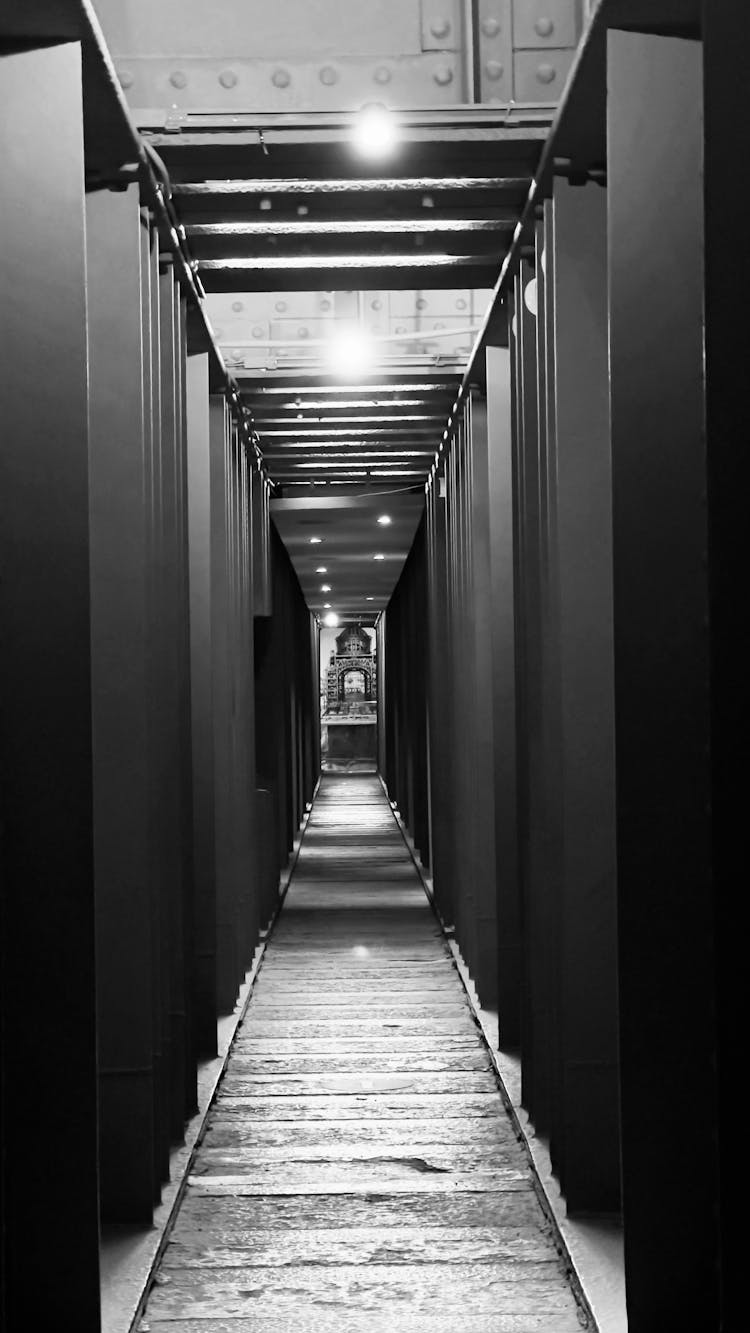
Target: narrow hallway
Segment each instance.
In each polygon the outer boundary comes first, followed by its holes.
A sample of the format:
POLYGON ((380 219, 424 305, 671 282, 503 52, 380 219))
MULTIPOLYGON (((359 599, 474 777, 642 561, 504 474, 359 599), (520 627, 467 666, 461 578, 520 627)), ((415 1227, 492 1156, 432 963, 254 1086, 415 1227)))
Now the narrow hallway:
POLYGON ((420 1330, 441 1333, 572 1333, 587 1322, 572 1293, 532 1183, 529 1167, 502 1102, 487 1049, 378 778, 323 775, 287 896, 232 1050, 140 1328, 175 1333, 238 1333, 242 1330, 420 1330))

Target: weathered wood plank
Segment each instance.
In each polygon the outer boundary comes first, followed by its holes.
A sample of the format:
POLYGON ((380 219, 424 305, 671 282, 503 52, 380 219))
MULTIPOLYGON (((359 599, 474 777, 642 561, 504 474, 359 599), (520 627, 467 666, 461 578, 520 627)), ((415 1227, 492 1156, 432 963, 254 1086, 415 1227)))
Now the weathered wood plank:
MULTIPOLYGON (((357 1074, 363 1067, 363 1051, 356 1054, 343 1054, 338 1052, 290 1053, 284 1055, 248 1053, 239 1048, 233 1056, 231 1069, 234 1076, 264 1075, 268 1077, 276 1075, 335 1074, 357 1074)), ((450 1049, 423 1054, 418 1050, 399 1055, 379 1054, 376 1067, 381 1074, 406 1072, 410 1073, 452 1071, 490 1071, 492 1066, 488 1055, 480 1049, 450 1049)))
MULTIPOLYGON (((259 1153, 280 1149, 290 1162, 311 1148, 324 1150, 327 1146, 343 1150, 359 1146, 365 1154, 371 1145, 400 1144, 405 1136, 403 1119, 358 1120, 298 1122, 272 1121, 260 1123, 232 1114, 225 1117, 217 1106, 206 1129, 205 1147, 250 1145, 259 1153)), ((408 1120, 408 1142, 412 1148, 422 1150, 422 1145, 438 1146, 461 1145, 467 1151, 482 1150, 483 1146, 502 1144, 515 1136, 513 1124, 507 1114, 494 1117, 475 1118, 464 1122, 457 1118, 408 1120)))
POLYGON ((184 1229, 168 1248, 164 1261, 164 1268, 282 1267, 303 1263, 332 1265, 416 1263, 447 1264, 522 1262, 559 1263, 558 1256, 550 1249, 549 1236, 535 1225, 502 1228, 476 1227, 395 1228, 385 1232, 373 1227, 347 1231, 303 1228, 294 1230, 217 1232, 212 1226, 205 1231, 184 1229))
POLYGON ((509 1166, 463 1173, 429 1169, 420 1157, 404 1160, 403 1166, 383 1164, 376 1169, 365 1163, 341 1164, 329 1170, 322 1165, 309 1169, 298 1163, 293 1163, 285 1169, 278 1165, 267 1170, 260 1168, 254 1173, 190 1175, 188 1187, 210 1195, 229 1195, 233 1197, 259 1195, 337 1195, 390 1193, 434 1193, 508 1191, 528 1188, 529 1172, 509 1166), (409 1169, 410 1159, 416 1165, 409 1169))
POLYGON ((397 1322, 402 1311, 409 1314, 456 1311, 493 1313, 498 1307, 509 1313, 547 1313, 576 1310, 574 1300, 555 1265, 532 1263, 511 1265, 468 1264, 451 1266, 450 1284, 436 1265, 374 1264, 364 1269, 358 1265, 326 1266, 310 1265, 249 1269, 232 1281, 231 1270, 171 1269, 171 1283, 155 1286, 149 1301, 149 1319, 240 1317, 249 1313, 259 1317, 298 1310, 301 1302, 338 1310, 342 1318, 351 1309, 389 1315, 397 1322))
MULTIPOLYGON (((427 1315, 398 1314, 397 1333, 582 1333, 582 1325, 574 1311, 557 1311, 538 1314, 524 1313, 520 1314, 490 1313, 477 1315, 456 1312, 446 1315, 433 1312, 427 1315)), ((150 1315, 141 1329, 168 1329, 170 1333, 343 1333, 341 1311, 330 1313, 316 1309, 313 1313, 267 1314, 222 1318, 168 1318, 167 1322, 150 1315)), ((346 1313, 345 1333, 396 1333, 391 1313, 382 1317, 371 1312, 362 1315, 346 1313)))
POLYGON ((346 1233, 369 1227, 383 1234, 399 1227, 435 1229, 446 1226, 490 1228, 538 1224, 541 1232, 547 1228, 529 1177, 528 1187, 515 1191, 492 1193, 454 1193, 450 1195, 411 1194, 337 1197, 331 1196, 251 1197, 209 1197, 188 1189, 173 1234, 179 1238, 182 1226, 207 1228, 213 1226, 224 1234, 234 1227, 239 1231, 305 1229, 341 1230, 346 1233))
POLYGON ((304 1096, 275 1099, 253 1095, 245 1097, 222 1095, 220 1102, 222 1113, 226 1115, 233 1113, 263 1120, 286 1121, 301 1120, 365 1118, 440 1119, 455 1117, 468 1120, 477 1117, 499 1118, 504 1113, 499 1097, 481 1094, 473 1097, 451 1094, 423 1098, 413 1094, 391 1095, 304 1096))
POLYGON ((407 1071, 386 1072, 363 1069, 357 1073, 321 1072, 313 1074, 301 1074, 290 1072, 283 1074, 243 1074, 230 1071, 223 1079, 221 1094, 234 1097, 259 1096, 284 1098, 288 1097, 336 1095, 411 1094, 416 1096, 453 1094, 472 1095, 486 1094, 494 1097, 497 1093, 497 1082, 492 1072, 448 1071, 413 1073, 407 1071))

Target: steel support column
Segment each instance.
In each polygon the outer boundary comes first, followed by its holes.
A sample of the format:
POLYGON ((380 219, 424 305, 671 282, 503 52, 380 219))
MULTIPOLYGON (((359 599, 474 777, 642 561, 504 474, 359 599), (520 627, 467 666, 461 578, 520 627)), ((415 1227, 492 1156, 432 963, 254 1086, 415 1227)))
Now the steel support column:
POLYGON ((3 55, 0 61, 0 154, 3 163, 2 238, 0 257, 3 446, 0 452, 1 541, 0 620, 4 634, 0 665, 2 722, 2 886, 1 975, 3 1016, 1 1101, 2 1325, 10 1333, 27 1327, 99 1327, 95 937, 90 649, 88 428, 83 139, 80 47, 75 43, 3 55), (58 1146, 53 1159, 40 1147, 49 1140, 51 1116, 58 1146))
POLYGON ((711 787, 705 413, 703 385, 703 305, 702 92, 700 47, 688 41, 611 32, 608 39, 608 168, 617 776, 617 815, 623 1186, 629 1328, 636 1333, 667 1323, 709 1330, 720 1328, 719 1302, 713 915, 711 867, 711 787))
POLYGON ((547 237, 547 289, 552 289, 550 338, 555 388, 548 400, 548 474, 554 478, 554 525, 549 526, 559 641, 554 655, 559 672, 559 766, 554 767, 560 818, 559 974, 559 1128, 554 1159, 569 1211, 618 1211, 620 1196, 617 1018, 617 970, 611 480, 607 338, 607 195, 597 184, 579 188, 557 179, 547 237))
POLYGON ((147 573, 151 539, 147 495, 141 275, 141 220, 137 185, 124 192, 89 193, 86 203, 89 370, 92 703, 94 750, 94 830, 96 890, 100 1196, 103 1221, 151 1221, 155 1166, 152 970, 151 835, 148 790, 149 737, 148 694, 149 615, 147 573))

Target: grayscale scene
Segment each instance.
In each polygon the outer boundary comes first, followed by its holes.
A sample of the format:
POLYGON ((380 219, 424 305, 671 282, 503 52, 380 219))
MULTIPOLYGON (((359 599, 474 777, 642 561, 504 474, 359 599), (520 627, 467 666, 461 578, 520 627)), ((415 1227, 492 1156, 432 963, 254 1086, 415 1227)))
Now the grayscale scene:
POLYGON ((734 0, 0 0, 0 1327, 3 1333, 667 1333, 733 1333, 741 1301, 727 1219, 739 1216, 743 1138, 739 985, 747 970, 739 918, 745 849, 746 578, 747 244, 739 224, 750 25, 734 0))

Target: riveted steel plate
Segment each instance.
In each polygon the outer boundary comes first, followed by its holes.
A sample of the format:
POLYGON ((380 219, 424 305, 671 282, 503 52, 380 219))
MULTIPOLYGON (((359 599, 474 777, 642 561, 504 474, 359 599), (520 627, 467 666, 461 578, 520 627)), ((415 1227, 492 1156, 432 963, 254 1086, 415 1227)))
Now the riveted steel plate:
POLYGON ((477 15, 477 27, 475 37, 478 52, 479 100, 484 103, 510 101, 515 95, 513 87, 511 0, 479 0, 477 15))
POLYGON ((578 40, 578 0, 514 0, 513 13, 513 44, 516 49, 531 48, 562 48, 575 46, 578 40))
POLYGON ((543 50, 518 50, 514 52, 514 82, 518 101, 533 100, 539 101, 546 97, 550 103, 559 102, 575 55, 575 48, 543 50))

